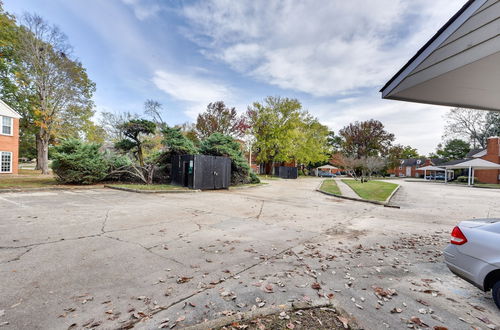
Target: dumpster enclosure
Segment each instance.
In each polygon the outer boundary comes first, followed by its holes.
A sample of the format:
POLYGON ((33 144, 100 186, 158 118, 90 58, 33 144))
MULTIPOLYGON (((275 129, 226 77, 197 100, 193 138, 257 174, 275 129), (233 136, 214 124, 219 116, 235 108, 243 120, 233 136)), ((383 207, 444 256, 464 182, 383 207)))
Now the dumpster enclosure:
POLYGON ((172 158, 171 177, 171 184, 183 186, 193 189, 209 190, 220 189, 228 189, 230 184, 231 176, 231 161, 229 157, 224 157, 205 155, 184 155, 180 156, 175 156, 172 158))
POLYGON ((280 166, 276 166, 274 169, 274 175, 284 179, 297 179, 298 177, 298 168, 296 167, 280 166))

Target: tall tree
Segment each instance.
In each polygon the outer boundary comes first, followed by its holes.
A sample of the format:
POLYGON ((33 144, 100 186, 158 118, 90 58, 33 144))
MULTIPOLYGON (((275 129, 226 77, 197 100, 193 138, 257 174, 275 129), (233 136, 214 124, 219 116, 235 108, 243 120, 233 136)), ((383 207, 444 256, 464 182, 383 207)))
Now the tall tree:
POLYGON ((36 130, 35 135, 37 154, 37 168, 41 170, 43 174, 48 174, 48 150, 50 141, 60 132, 64 132, 68 127, 64 125, 68 118, 74 119, 80 116, 88 119, 94 114, 92 96, 95 90, 95 85, 88 77, 86 72, 81 63, 73 59, 71 54, 72 50, 65 35, 56 27, 48 24, 44 19, 37 15, 25 14, 18 38, 18 46, 15 53, 19 63, 16 79, 22 95, 29 95, 30 105, 22 114, 25 119, 33 124, 36 130))
POLYGON ((358 158, 362 158, 370 156, 383 156, 387 154, 394 140, 394 134, 387 132, 381 122, 377 120, 372 119, 367 121, 361 122, 357 121, 346 126, 338 132, 343 138, 343 143, 342 148, 344 153, 348 156, 352 156, 358 158))
POLYGON ((252 133, 255 137, 254 147, 257 152, 257 160, 261 162, 280 162, 289 161, 292 157, 294 147, 293 145, 294 135, 301 124, 301 119, 303 116, 302 106, 298 100, 278 97, 267 97, 263 103, 256 102, 249 108, 247 113, 252 133))
POLYGON ((331 150, 330 149, 328 141, 329 132, 328 127, 323 125, 315 118, 309 114, 305 114, 301 122, 294 132, 293 145, 294 146, 291 157, 299 164, 309 165, 310 164, 319 163, 327 161, 331 150))
POLYGON ((115 147, 124 151, 134 153, 141 167, 145 167, 144 156, 144 152, 143 147, 145 143, 145 137, 154 134, 156 130, 156 125, 154 122, 143 119, 134 119, 127 122, 123 123, 120 127, 123 132, 125 138, 115 143, 115 147))
POLYGON ((386 164, 389 168, 393 168, 399 166, 401 160, 403 159, 418 158, 422 157, 418 153, 417 149, 413 148, 410 146, 405 146, 398 144, 390 147, 387 152, 385 156, 386 160, 386 164))
POLYGON ((248 128, 246 121, 244 116, 239 116, 235 108, 228 108, 222 100, 208 104, 206 111, 198 115, 196 123, 196 129, 201 140, 208 137, 214 133, 219 133, 237 138, 242 136, 248 128))
POLYGON ((467 141, 471 144, 473 148, 486 148, 487 144, 487 138, 491 136, 495 136, 500 134, 500 113, 491 111, 476 110, 472 109, 455 108, 449 111, 446 116, 445 132, 444 136, 449 139, 459 138, 467 141))
POLYGON ((129 112, 101 112, 100 125, 106 133, 106 139, 110 142, 116 142, 121 140, 124 138, 123 131, 121 128, 123 124, 131 120, 138 119, 138 116, 129 112))
POLYGON ((166 124, 164 120, 162 115, 163 111, 163 107, 161 103, 157 101, 151 99, 147 99, 144 105, 144 111, 145 115, 149 116, 158 126, 159 127, 164 127, 166 124))
POLYGON ((442 148, 438 146, 436 153, 439 157, 448 160, 453 160, 465 158, 467 154, 471 149, 469 143, 463 140, 457 139, 453 139, 446 142, 442 148))

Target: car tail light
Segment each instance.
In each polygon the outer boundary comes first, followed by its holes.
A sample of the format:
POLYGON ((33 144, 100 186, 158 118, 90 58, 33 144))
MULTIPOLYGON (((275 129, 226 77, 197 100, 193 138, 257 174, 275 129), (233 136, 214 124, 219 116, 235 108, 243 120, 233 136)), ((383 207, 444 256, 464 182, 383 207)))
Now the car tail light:
POLYGON ((455 226, 451 234, 452 237, 450 242, 451 244, 460 245, 467 243, 467 239, 463 233, 458 226, 455 226))

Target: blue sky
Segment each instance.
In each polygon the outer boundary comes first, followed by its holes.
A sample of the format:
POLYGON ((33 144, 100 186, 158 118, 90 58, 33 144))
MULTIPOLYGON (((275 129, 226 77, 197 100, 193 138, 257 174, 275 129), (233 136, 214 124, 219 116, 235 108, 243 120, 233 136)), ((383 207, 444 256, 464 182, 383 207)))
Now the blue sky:
POLYGON ((65 31, 74 49, 74 54, 88 70, 89 76, 97 85, 95 100, 97 111, 126 111, 142 113, 145 99, 156 99, 164 105, 166 121, 171 124, 193 121, 209 102, 221 100, 243 112, 248 105, 269 95, 277 95, 298 98, 307 109, 332 129, 337 130, 352 121, 374 118, 382 121, 396 136, 397 142, 414 146, 422 153, 430 153, 441 140, 444 115, 449 108, 381 100, 377 90, 463 5, 462 1, 436 0, 362 0, 342 1, 286 0, 280 1, 254 0, 250 1, 208 0, 192 1, 152 0, 4 0, 5 9, 19 16, 24 12, 36 12, 65 31))

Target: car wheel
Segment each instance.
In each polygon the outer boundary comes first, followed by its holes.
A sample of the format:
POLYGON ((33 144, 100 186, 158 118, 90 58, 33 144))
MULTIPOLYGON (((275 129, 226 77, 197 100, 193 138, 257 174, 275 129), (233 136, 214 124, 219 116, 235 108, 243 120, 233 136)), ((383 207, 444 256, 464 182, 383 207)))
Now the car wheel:
POLYGON ((492 290, 493 300, 494 298, 495 303, 500 310, 500 281, 497 281, 493 287, 492 290))

